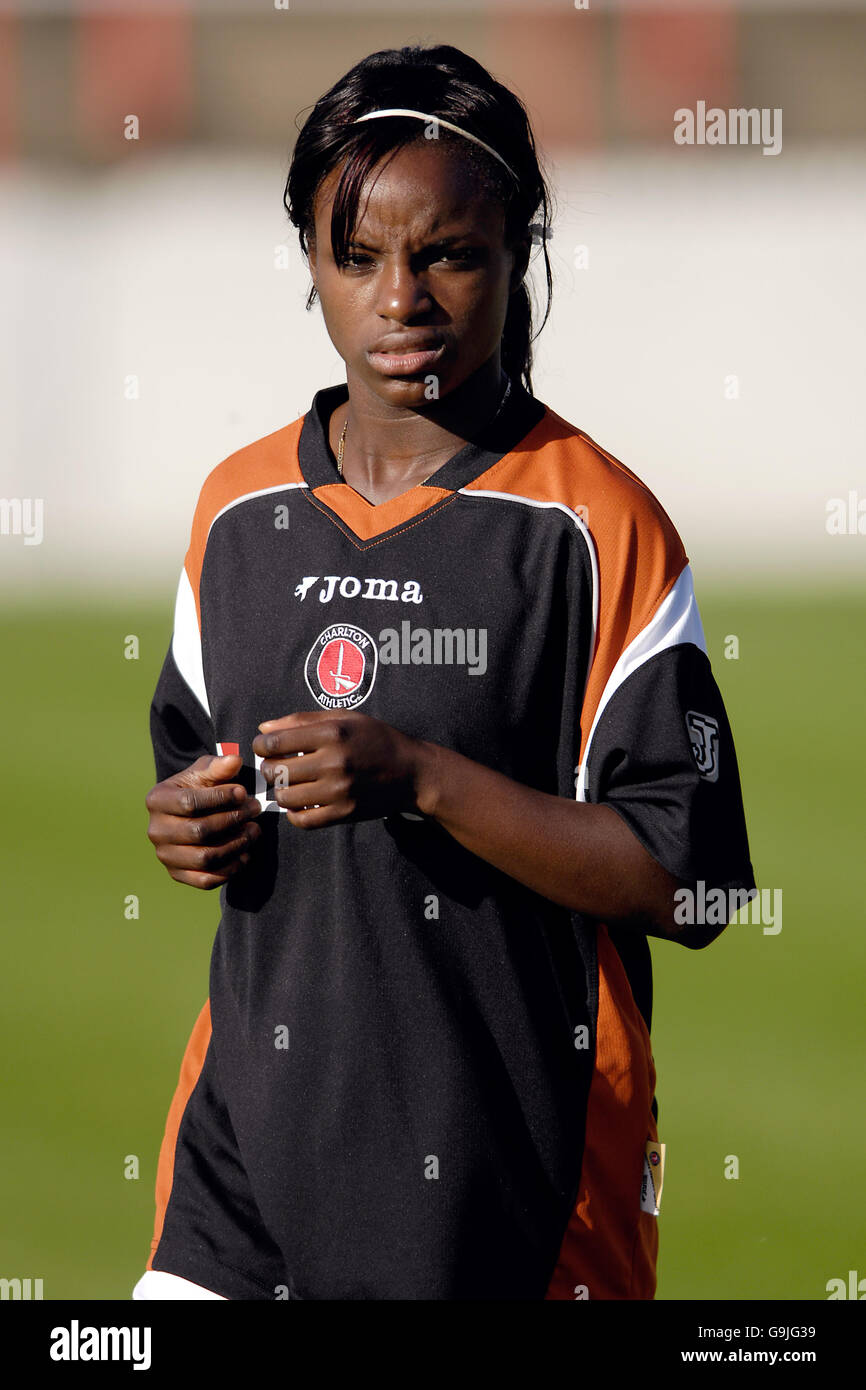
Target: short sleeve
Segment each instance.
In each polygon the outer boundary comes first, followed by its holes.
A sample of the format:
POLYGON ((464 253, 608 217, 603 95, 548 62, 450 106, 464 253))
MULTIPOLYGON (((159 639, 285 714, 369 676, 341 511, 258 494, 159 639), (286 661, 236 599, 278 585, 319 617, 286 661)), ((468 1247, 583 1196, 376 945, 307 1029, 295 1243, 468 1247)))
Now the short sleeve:
MULTIPOLYGON (((723 701, 708 658, 688 565, 652 619, 623 652, 608 680, 588 745, 583 773, 584 799, 609 805, 622 817, 645 848, 675 878, 694 891, 696 903, 705 902, 712 890, 721 890, 731 902, 731 891, 743 890, 742 905, 755 887, 734 741, 723 701)), ((725 923, 709 918, 683 934, 683 945, 702 946, 719 934, 725 923)))

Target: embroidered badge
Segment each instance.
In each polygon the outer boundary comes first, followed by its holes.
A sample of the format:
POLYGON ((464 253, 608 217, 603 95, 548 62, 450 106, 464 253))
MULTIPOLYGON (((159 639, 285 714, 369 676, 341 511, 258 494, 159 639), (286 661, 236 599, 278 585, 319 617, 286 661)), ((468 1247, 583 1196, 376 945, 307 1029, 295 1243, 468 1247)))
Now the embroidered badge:
POLYGON ((354 709, 368 697, 375 678, 378 656, 375 642, 367 632, 353 625, 335 624, 324 629, 312 646, 306 660, 305 677, 308 688, 315 699, 324 709, 354 709))

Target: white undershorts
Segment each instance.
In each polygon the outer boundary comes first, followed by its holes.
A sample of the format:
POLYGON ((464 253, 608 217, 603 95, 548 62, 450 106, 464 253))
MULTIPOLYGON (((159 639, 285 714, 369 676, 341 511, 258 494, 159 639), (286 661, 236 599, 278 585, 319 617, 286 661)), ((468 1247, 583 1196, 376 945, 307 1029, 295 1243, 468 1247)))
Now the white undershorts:
POLYGON ((143 1275, 133 1289, 132 1296, 133 1300, 215 1300, 228 1301, 221 1295, 182 1277, 162 1271, 147 1270, 143 1275))

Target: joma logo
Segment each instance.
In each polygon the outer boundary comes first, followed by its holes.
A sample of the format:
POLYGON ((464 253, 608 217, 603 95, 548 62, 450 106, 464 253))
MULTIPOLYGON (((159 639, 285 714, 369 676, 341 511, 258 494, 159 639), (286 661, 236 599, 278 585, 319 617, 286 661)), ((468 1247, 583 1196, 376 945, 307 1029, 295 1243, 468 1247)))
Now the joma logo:
POLYGON ((363 581, 355 576, 304 576, 294 590, 295 596, 303 600, 312 587, 321 578, 324 586, 317 592, 320 603, 330 602, 336 593, 348 599, 357 597, 398 602, 408 602, 420 604, 424 599, 418 580, 402 581, 402 589, 398 594, 398 587, 401 582, 395 579, 367 578, 363 581))

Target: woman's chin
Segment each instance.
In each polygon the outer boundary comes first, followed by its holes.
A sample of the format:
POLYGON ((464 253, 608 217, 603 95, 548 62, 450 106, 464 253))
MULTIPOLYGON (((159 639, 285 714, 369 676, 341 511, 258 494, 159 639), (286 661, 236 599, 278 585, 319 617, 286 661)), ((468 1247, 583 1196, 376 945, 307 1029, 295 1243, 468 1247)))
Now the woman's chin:
POLYGON ((366 380, 374 394, 387 403, 394 404, 420 406, 435 404, 451 387, 435 372, 405 374, 407 375, 375 374, 371 380, 369 373, 365 373, 366 380))

